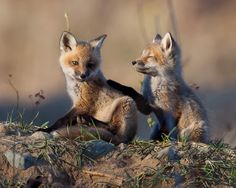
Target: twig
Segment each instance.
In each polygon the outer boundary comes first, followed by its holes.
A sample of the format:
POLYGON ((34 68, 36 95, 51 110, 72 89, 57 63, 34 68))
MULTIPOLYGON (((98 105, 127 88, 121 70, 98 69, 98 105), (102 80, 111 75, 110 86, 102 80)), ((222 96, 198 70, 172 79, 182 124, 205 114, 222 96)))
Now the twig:
POLYGON ((109 178, 109 180, 115 181, 114 182, 115 184, 119 186, 122 186, 124 179, 121 177, 120 177, 113 175, 105 174, 107 173, 93 171, 83 170, 82 172, 86 174, 92 175, 93 176, 97 176, 109 178))
MULTIPOLYGON (((1 137, 0 142, 3 141, 4 141, 3 144, 8 143, 16 144, 15 143, 17 142, 7 139, 2 138, 1 137)), ((4 134, 4 136, 5 136, 5 135, 4 134)))
POLYGON ((9 84, 15 92, 16 94, 16 103, 17 101, 16 106, 16 110, 18 113, 19 107, 19 101, 20 99, 19 92, 12 82, 11 79, 8 79, 9 84))
POLYGON ((70 31, 70 27, 68 14, 66 12, 65 14, 64 17, 65 15, 66 25, 66 31, 70 31))

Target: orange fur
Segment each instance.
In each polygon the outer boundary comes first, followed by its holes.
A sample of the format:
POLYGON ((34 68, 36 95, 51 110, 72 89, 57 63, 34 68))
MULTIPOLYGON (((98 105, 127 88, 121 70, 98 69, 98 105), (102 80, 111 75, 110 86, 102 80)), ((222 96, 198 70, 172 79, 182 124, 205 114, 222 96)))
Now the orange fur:
POLYGON ((162 65, 166 63, 166 61, 164 57, 163 53, 160 47, 161 46, 158 46, 154 44, 149 44, 145 50, 148 53, 144 55, 143 54, 140 58, 136 59, 139 60, 146 64, 147 62, 148 64, 148 59, 152 57, 156 57, 157 58, 156 61, 157 64, 162 65))

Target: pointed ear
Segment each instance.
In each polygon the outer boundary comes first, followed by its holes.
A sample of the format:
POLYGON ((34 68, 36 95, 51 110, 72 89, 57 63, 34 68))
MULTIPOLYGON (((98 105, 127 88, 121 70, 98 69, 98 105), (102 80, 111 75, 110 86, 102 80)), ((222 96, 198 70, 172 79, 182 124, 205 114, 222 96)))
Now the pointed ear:
POLYGON ((62 34, 61 38, 60 39, 60 47, 61 51, 67 52, 70 51, 77 46, 77 41, 75 37, 70 32, 64 31, 62 34))
POLYGON ((170 52, 171 52, 174 46, 174 40, 171 34, 169 32, 167 33, 166 33, 161 42, 161 46, 165 52, 169 53, 170 52))
POLYGON ((107 36, 105 33, 104 35, 102 35, 97 38, 90 41, 91 46, 95 48, 101 48, 104 41, 107 36))
POLYGON ((161 35, 157 33, 154 39, 153 38, 153 43, 157 43, 160 44, 162 39, 161 35))

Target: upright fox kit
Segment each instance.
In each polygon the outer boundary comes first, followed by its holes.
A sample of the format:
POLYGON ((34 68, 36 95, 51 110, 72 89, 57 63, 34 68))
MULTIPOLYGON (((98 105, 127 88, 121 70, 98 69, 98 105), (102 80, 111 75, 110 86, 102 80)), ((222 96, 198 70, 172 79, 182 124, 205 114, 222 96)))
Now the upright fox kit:
MULTIPOLYGON (((177 44, 172 37, 170 33, 167 33, 163 38, 158 34, 155 38, 152 43, 147 46, 143 51, 141 57, 132 62, 133 66, 135 67, 137 72, 145 74, 143 85, 143 95, 154 108, 161 108, 164 113, 164 125, 161 125, 161 129, 166 131, 168 133, 176 127, 178 136, 182 139, 186 139, 199 142, 208 142, 208 119, 204 108, 192 90, 186 84, 182 77, 180 59, 180 50, 177 44)), ((154 138, 158 136, 158 131, 156 130, 151 137, 154 138)))
POLYGON ((58 120, 53 126, 48 128, 46 131, 60 136, 73 137, 84 136, 84 139, 88 139, 89 135, 98 134, 102 140, 110 141, 115 144, 118 144, 122 142, 126 143, 132 140, 136 134, 137 124, 137 119, 136 115, 137 111, 135 103, 133 99, 120 93, 120 92, 110 87, 107 83, 107 81, 100 69, 101 61, 100 50, 106 35, 103 35, 89 42, 78 40, 69 32, 64 32, 61 37, 60 42, 60 51, 61 49, 60 64, 65 75, 67 86, 67 91, 72 100, 73 104, 71 111, 64 117, 58 120), (85 125, 66 127, 69 119, 73 119, 76 117, 85 120, 85 124, 88 124, 88 119, 92 118, 95 122, 96 126, 91 125, 85 125), (83 135, 85 132, 87 136, 83 135))

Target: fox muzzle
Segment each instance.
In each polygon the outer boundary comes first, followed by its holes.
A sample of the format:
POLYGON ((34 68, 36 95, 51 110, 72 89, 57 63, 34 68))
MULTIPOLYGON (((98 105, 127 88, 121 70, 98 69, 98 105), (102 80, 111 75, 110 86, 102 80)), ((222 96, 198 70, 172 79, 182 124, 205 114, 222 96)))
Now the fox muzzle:
POLYGON ((143 61, 139 60, 136 60, 131 62, 133 66, 144 66, 144 65, 143 61))

